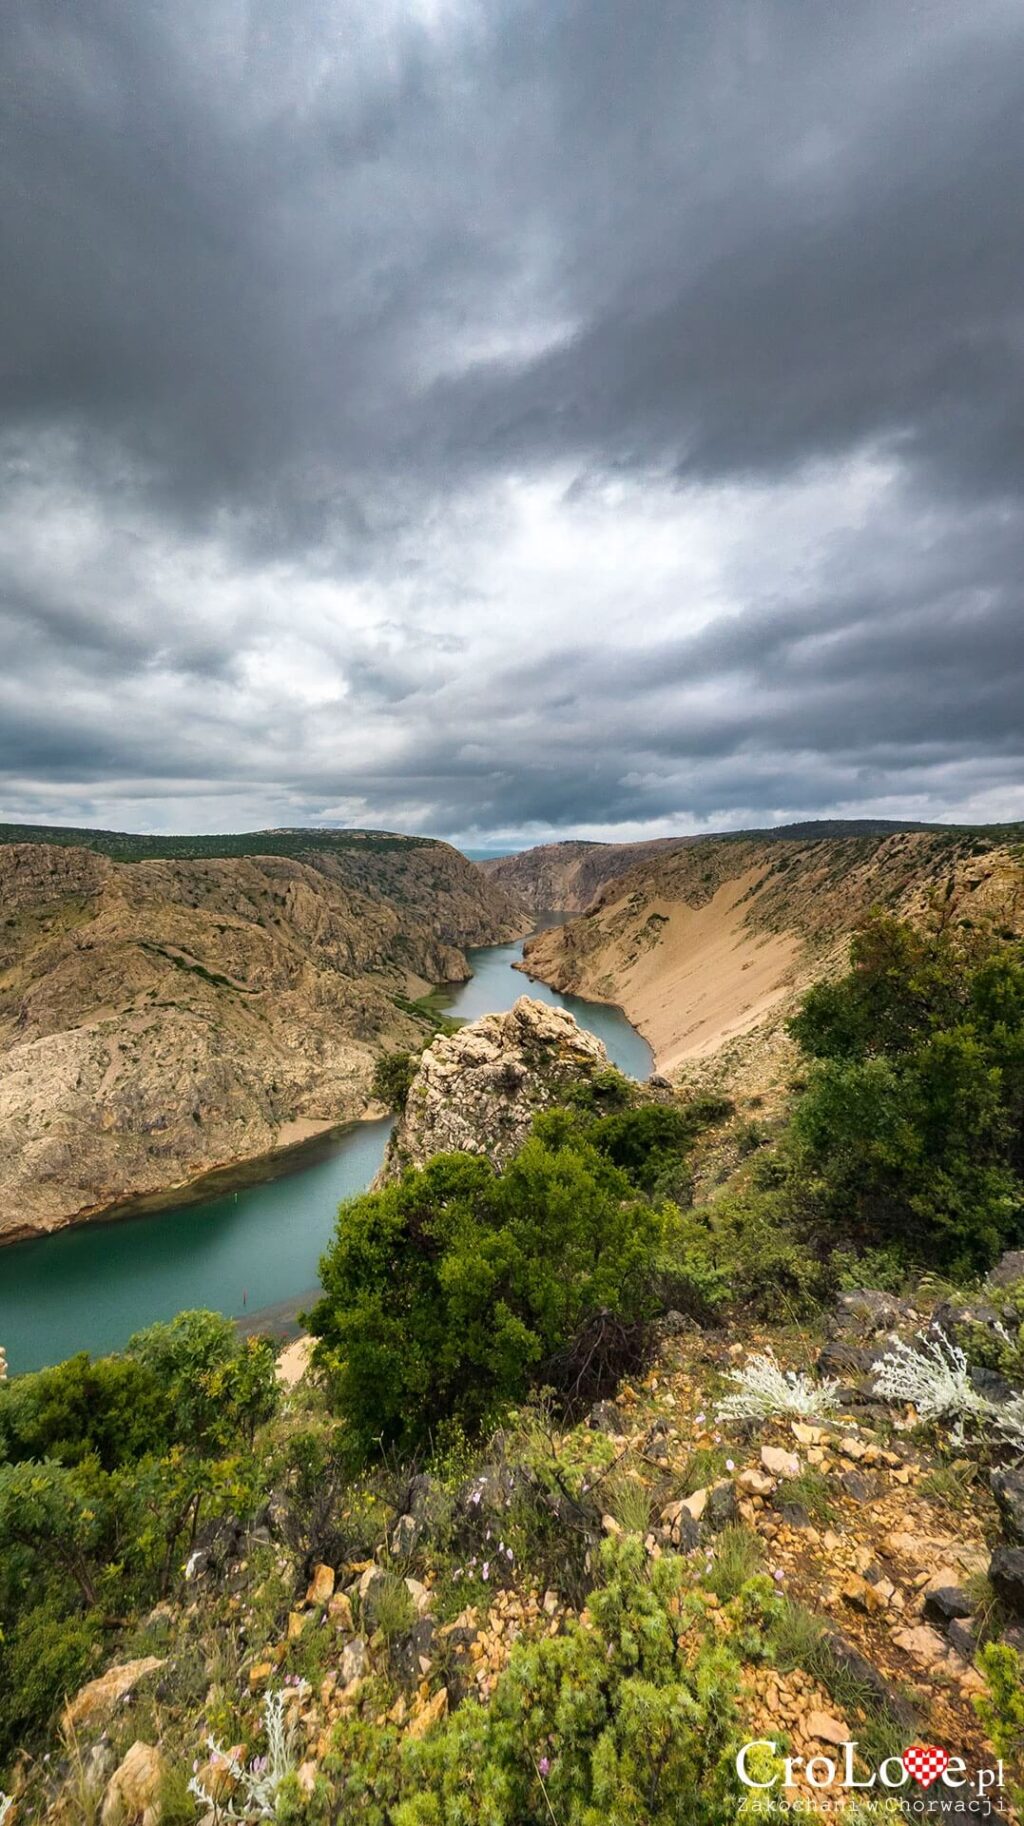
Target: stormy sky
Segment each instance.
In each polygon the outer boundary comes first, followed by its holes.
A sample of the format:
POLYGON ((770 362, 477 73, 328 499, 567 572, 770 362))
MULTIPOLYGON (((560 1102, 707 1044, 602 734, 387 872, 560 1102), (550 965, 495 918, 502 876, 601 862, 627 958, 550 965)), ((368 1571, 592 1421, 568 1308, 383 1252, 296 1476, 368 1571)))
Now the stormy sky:
POLYGON ((568 835, 626 837, 831 815, 995 820, 1024 816, 1024 8, 1015 0, 308 0, 6 0, 0 15, 0 818, 196 832, 281 824, 367 824, 501 844, 568 835))

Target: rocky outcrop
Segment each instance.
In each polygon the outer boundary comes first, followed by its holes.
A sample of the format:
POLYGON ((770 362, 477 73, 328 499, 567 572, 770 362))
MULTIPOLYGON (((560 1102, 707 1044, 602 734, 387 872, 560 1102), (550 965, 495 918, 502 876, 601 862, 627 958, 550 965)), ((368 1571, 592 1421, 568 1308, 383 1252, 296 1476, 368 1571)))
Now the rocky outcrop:
POLYGON ((567 1086, 610 1068, 603 1042, 579 1028, 569 1012, 523 996, 505 1013, 487 1015, 447 1037, 438 1037, 423 1055, 402 1116, 394 1132, 379 1180, 389 1179, 409 1165, 420 1166, 437 1152, 460 1151, 486 1155, 500 1167, 524 1140, 535 1114, 563 1099, 567 1086))
POLYGON ((445 844, 388 838, 376 849, 364 834, 359 844, 341 841, 296 854, 156 857, 125 863, 80 846, 0 843, 0 1241, 26 1236, 185 1184, 214 1168, 261 1155, 358 1116, 365 1107, 374 1059, 384 1047, 422 1045, 425 1029, 409 1002, 434 982, 469 976, 463 947, 515 937, 528 923, 513 901, 445 844))

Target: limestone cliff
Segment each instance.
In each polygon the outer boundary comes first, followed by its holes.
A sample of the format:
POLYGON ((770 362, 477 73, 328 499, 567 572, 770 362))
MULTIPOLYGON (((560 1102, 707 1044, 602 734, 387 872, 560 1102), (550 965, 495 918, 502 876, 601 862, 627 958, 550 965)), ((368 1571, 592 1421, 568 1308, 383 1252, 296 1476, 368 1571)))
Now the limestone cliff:
POLYGON ((527 924, 515 903, 448 845, 400 839, 322 842, 304 854, 294 832, 290 854, 160 857, 125 863, 83 845, 0 843, 0 1241, 48 1230, 116 1204, 183 1184, 212 1167, 261 1154, 362 1113, 375 1057, 384 1046, 422 1044, 424 1030, 408 1003, 431 982, 466 978, 465 946, 512 938, 527 924))
POLYGON ((644 864, 659 864, 675 853, 705 842, 727 843, 741 837, 762 843, 886 837, 902 832, 936 829, 918 824, 878 820, 809 821, 756 832, 745 832, 706 838, 689 835, 622 843, 572 840, 544 845, 481 861, 478 865, 492 882, 507 889, 518 901, 536 911, 584 912, 609 882, 644 864))
POLYGON ((420 1166, 437 1152, 461 1151, 485 1155, 500 1166, 522 1142, 536 1113, 560 1101, 568 1084, 585 1080, 610 1066, 603 1042, 580 1028, 570 1013, 523 996, 506 1012, 484 1016, 448 1037, 438 1037, 423 1055, 402 1116, 394 1132, 379 1180, 390 1178, 409 1165, 420 1166))
POLYGON ((500 885, 533 911, 583 912, 608 881, 623 874, 641 862, 675 850, 696 840, 684 837, 629 844, 565 841, 482 861, 477 865, 495 885, 500 885))
POLYGON ((585 916, 527 941, 524 969, 560 990, 618 1003, 654 1047, 658 1070, 761 1093, 777 1084, 785 1066, 784 1019, 809 981, 843 963, 852 931, 873 907, 884 906, 914 919, 939 906, 943 917, 994 922, 1003 930, 1024 930, 1024 871, 1013 848, 979 833, 901 832, 896 834, 816 839, 710 838, 649 857, 605 885, 585 916))

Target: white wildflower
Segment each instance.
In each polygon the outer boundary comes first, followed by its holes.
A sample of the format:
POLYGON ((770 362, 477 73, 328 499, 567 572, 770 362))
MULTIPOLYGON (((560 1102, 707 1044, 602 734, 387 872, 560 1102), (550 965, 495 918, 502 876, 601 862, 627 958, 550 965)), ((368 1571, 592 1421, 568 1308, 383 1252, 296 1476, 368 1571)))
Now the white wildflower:
POLYGON ((751 1356, 743 1368, 728 1371, 729 1379, 736 1384, 736 1392, 719 1403, 715 1415, 719 1421, 764 1420, 783 1414, 822 1416, 834 1411, 838 1404, 839 1382, 827 1379, 818 1383, 804 1372, 782 1371, 771 1350, 751 1356))

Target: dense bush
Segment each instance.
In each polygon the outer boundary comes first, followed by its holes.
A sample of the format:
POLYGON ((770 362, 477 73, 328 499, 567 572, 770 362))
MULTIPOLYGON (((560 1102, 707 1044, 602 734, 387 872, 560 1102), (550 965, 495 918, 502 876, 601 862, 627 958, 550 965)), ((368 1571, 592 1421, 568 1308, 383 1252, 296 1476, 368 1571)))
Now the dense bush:
POLYGON ((409 1090, 419 1064, 419 1059, 415 1054, 405 1051, 390 1051, 382 1055, 375 1063, 371 1086, 372 1097, 389 1110, 400 1112, 405 1108, 409 1090))
POLYGON ((988 1265, 1024 1234, 1024 954, 1020 944, 989 945, 946 926, 929 933, 881 915, 853 943, 851 971, 840 980, 811 989, 791 1030, 814 1064, 794 1117, 793 1136, 805 1177, 805 1210, 820 1228, 861 1247, 897 1241, 907 1253, 951 1275, 988 1265))
POLYGON ((84 1678, 100 1639, 103 1619, 166 1594, 203 1514, 242 1512, 255 1501, 255 1466, 248 1452, 256 1426, 272 1414, 276 1401, 273 1349, 263 1340, 240 1341, 230 1321, 215 1313, 192 1312, 138 1334, 124 1355, 92 1361, 83 1353, 53 1368, 0 1385, 0 1763, 43 1724, 55 1704, 84 1678))
POLYGON ((627 1323, 642 1322, 656 1310, 657 1276, 679 1216, 670 1205, 655 1206, 638 1193, 627 1175, 586 1139, 585 1125, 567 1112, 549 1112, 500 1176, 479 1156, 437 1155, 425 1168, 341 1206, 335 1241, 320 1263, 324 1294, 310 1318, 319 1353, 356 1449, 364 1455, 378 1443, 414 1446, 439 1422, 452 1417, 473 1431, 542 1376, 551 1359, 596 1312, 604 1310, 627 1323))
MULTIPOLYGON (((587 1627, 573 1620, 565 1634, 516 1648, 487 1708, 471 1699, 420 1743, 363 1723, 341 1726, 328 1768, 336 1783, 335 1817, 363 1819, 371 1826, 482 1826, 534 1826, 546 1819, 568 1826, 727 1826, 735 1819, 740 1797, 734 1762, 739 1664, 707 1627, 703 1599, 684 1590, 684 1566, 675 1556, 647 1567, 642 1545, 635 1541, 604 1548, 604 1583, 589 1597, 587 1627)), ((754 1590, 745 1606, 752 1616, 759 1608, 754 1590)))

